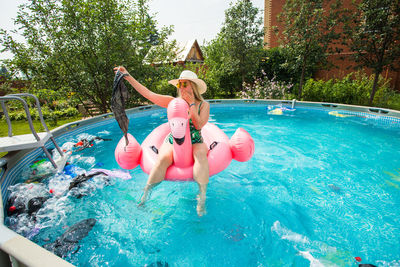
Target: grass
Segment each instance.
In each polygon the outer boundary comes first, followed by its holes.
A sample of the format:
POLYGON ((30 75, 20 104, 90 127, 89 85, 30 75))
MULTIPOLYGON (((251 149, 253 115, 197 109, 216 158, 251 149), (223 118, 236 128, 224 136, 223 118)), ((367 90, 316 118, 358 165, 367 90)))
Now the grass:
MULTIPOLYGON (((31 133, 31 131, 29 125, 27 121, 23 120, 24 121, 12 121, 11 123, 12 125, 13 135, 18 135, 31 133)), ((76 121, 82 119, 80 118, 82 117, 78 116, 77 117, 73 117, 64 119, 60 119, 53 123, 47 121, 46 123, 49 130, 53 129, 70 122, 76 121)), ((0 120, 0 137, 3 137, 8 136, 8 126, 5 120, 3 119, 4 120, 0 120)), ((37 120, 33 121, 33 125, 35 129, 37 132, 41 132, 45 131, 40 121, 37 120)))
MULTIPOLYGON (((13 121, 11 122, 12 126, 13 135, 19 135, 32 133, 31 132, 29 125, 27 121, 23 120, 24 121, 13 121)), ((76 121, 81 119, 81 116, 76 116, 78 117, 73 117, 64 119, 60 119, 55 122, 46 122, 47 126, 50 130, 58 127, 67 123, 76 121)), ((8 136, 8 127, 7 122, 3 119, 1 120, 0 121, 0 137, 3 137, 8 136)), ((41 132, 45 131, 40 121, 33 121, 33 125, 35 129, 37 132, 41 132)), ((0 158, 7 154, 7 152, 6 152, 1 153, 0 151, 0 158)))

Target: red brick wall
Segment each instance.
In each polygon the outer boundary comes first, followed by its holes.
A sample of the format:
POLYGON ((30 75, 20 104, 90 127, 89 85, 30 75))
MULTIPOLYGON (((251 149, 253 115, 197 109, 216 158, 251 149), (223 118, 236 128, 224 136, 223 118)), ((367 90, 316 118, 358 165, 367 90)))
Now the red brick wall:
POLYGON ((273 30, 273 27, 277 27, 279 32, 283 29, 283 27, 278 21, 278 17, 279 13, 281 13, 283 5, 285 4, 285 0, 265 0, 264 7, 264 33, 265 31, 264 38, 264 43, 266 43, 265 48, 271 48, 279 46, 279 41, 278 37, 273 30))
MULTIPOLYGON (((266 49, 279 46, 279 35, 275 34, 273 30, 274 25, 281 32, 284 26, 278 22, 277 16, 282 10, 285 0, 265 0, 264 5, 264 41, 266 49)), ((337 54, 329 56, 328 58, 332 63, 338 67, 330 70, 318 70, 314 78, 328 80, 334 78, 340 78, 348 74, 348 73, 356 71, 353 67, 357 64, 352 59, 348 47, 340 46, 343 50, 341 55, 337 54)), ((386 69, 382 74, 385 77, 391 79, 391 86, 396 90, 400 91, 400 71, 395 71, 386 69)), ((352 7, 351 0, 343 0, 343 7, 351 9, 352 7)), ((367 69, 363 70, 368 74, 372 74, 371 70, 367 69)), ((400 68, 400 59, 398 65, 400 68)))
MULTIPOLYGON (((358 71, 355 67, 356 63, 352 60, 351 53, 348 52, 346 53, 330 55, 327 59, 336 66, 331 68, 330 70, 324 70, 320 69, 315 73, 314 78, 319 79, 328 80, 334 78, 341 78, 345 76, 351 72, 358 71)), ((381 75, 387 79, 387 78, 391 79, 390 84, 395 90, 400 91, 400 71, 396 71, 385 68, 381 75)), ((373 72, 371 69, 365 68, 363 70, 367 75, 371 75, 373 72)), ((397 69, 400 69, 400 62, 398 62, 398 66, 397 69)))

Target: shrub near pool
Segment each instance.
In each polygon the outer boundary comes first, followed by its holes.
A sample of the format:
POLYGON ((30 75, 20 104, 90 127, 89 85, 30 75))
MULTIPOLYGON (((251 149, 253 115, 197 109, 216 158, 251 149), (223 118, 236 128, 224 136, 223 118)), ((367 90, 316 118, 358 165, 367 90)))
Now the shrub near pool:
MULTIPOLYGON (((303 90, 303 100, 311 101, 324 102, 340 103, 358 105, 368 105, 371 90, 373 82, 373 76, 367 76, 359 72, 355 73, 351 73, 341 79, 331 80, 328 81, 309 79, 306 83, 303 90)), ((373 106, 395 109, 400 109, 400 94, 389 87, 389 81, 380 77, 378 84, 378 89, 373 102, 373 106)))

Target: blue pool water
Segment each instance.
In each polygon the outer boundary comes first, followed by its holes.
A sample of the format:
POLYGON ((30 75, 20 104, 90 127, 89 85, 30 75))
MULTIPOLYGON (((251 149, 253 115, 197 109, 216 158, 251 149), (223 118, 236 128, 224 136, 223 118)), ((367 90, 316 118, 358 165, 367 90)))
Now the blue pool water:
MULTIPOLYGON (((315 266, 355 266, 354 257, 362 257, 362 262, 383 266, 400 266, 400 120, 385 124, 370 116, 337 117, 329 115, 330 110, 298 108, 294 111, 283 111, 282 115, 269 115, 266 105, 240 106, 220 106, 212 107, 210 120, 232 136, 238 126, 246 129, 253 137, 256 148, 254 156, 249 162, 241 163, 235 161, 224 171, 211 178, 207 195, 207 214, 200 219, 196 212, 197 184, 190 182, 164 182, 155 189, 145 207, 136 207, 148 177, 139 167, 131 171, 132 179, 93 177, 80 190, 81 197, 66 191, 71 178, 67 175, 56 175, 44 180, 43 184, 17 185, 10 189, 23 194, 44 194, 51 197, 38 212, 35 221, 25 215, 6 218, 6 225, 41 245, 53 242, 72 225, 83 219, 94 218, 98 221, 87 236, 65 256, 66 260, 79 266, 155 266, 168 263, 168 266, 315 266), (53 194, 47 193, 52 188, 53 194)), ((73 153, 69 161, 76 166, 78 173, 96 166, 110 170, 118 168, 113 155, 114 149, 122 134, 116 122, 112 121, 108 124, 63 140, 63 148, 69 148, 83 137, 102 136, 113 141, 96 141, 93 147, 73 153)), ((156 126, 166 121, 165 110, 158 110, 141 117, 130 116, 130 132, 141 143, 156 126)))

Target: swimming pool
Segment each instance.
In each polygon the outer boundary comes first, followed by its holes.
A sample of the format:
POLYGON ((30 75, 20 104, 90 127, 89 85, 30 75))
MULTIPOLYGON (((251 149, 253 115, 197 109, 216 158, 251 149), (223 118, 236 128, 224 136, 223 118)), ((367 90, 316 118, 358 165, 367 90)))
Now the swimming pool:
MULTIPOLYGON (((210 120, 231 136, 238 126, 245 129, 252 135, 257 148, 251 161, 243 163, 234 162, 224 171, 211 178, 207 197, 207 215, 200 219, 195 211, 197 188, 196 183, 165 182, 155 189, 145 208, 138 208, 136 204, 148 177, 138 168, 130 172, 132 179, 99 176, 94 178, 77 192, 65 194, 65 187, 69 182, 67 176, 52 177, 43 187, 21 188, 21 193, 34 189, 41 192, 53 190, 53 195, 38 212, 37 221, 29 227, 14 228, 16 222, 6 218, 7 225, 41 245, 53 242, 73 224, 83 219, 94 218, 96 223, 78 247, 65 254, 65 259, 75 265, 104 266, 143 266, 147 264, 162 264, 172 266, 309 266, 310 262, 342 266, 352 265, 355 257, 361 257, 363 262, 384 266, 398 265, 400 252, 400 210, 398 206, 400 199, 400 118, 379 116, 350 107, 344 111, 333 104, 315 104, 299 103, 294 111, 287 109, 275 112, 280 102, 235 102, 223 101, 212 106, 210 120)), ((81 138, 99 136, 113 141, 96 141, 93 147, 72 154, 69 162, 84 171, 94 167, 112 170, 118 167, 114 159, 113 150, 122 135, 114 119, 106 119, 93 125, 78 128, 56 139, 65 148, 69 148, 81 138)), ((130 131, 140 144, 153 128, 166 120, 165 109, 152 109, 130 115, 130 131)), ((25 157, 26 166, 20 166, 20 172, 24 172, 38 155, 25 157)), ((386 111, 378 109, 380 115, 386 111)))

